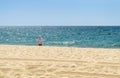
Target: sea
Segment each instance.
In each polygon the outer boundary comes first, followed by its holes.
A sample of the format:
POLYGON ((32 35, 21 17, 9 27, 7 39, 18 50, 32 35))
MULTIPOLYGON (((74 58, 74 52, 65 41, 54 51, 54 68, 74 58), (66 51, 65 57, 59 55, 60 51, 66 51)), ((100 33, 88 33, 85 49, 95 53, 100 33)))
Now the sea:
POLYGON ((37 40, 40 35, 42 37, 44 41, 43 42, 43 46, 54 46, 71 47, 76 47, 93 48, 120 48, 120 26, 0 26, 0 44, 15 45, 24 45, 33 46, 37 46, 37 40))

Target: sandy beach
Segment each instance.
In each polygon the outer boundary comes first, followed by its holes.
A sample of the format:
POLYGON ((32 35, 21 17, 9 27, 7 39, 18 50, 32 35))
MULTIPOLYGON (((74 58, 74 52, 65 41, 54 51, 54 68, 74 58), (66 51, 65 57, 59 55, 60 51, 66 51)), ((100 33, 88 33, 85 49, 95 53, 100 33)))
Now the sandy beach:
POLYGON ((0 45, 0 78, 120 78, 120 49, 112 49, 94 48, 83 48, 65 47, 58 47, 40 46, 25 46, 7 45, 0 45))

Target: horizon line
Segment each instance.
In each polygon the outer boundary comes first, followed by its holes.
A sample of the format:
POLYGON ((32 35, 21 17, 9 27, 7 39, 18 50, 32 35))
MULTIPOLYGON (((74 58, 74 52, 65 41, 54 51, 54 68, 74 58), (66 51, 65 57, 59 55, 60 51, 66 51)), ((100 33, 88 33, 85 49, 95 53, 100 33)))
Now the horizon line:
POLYGON ((0 25, 1 26, 120 26, 120 25, 0 25))

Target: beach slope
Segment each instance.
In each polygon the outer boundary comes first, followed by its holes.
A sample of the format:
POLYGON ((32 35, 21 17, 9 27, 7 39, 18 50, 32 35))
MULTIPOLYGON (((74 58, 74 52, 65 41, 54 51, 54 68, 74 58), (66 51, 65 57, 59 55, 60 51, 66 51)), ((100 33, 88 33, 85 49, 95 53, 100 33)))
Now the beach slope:
POLYGON ((112 49, 94 48, 83 48, 65 47, 59 47, 41 46, 25 46, 7 45, 0 45, 0 78, 120 78, 120 49, 112 49))

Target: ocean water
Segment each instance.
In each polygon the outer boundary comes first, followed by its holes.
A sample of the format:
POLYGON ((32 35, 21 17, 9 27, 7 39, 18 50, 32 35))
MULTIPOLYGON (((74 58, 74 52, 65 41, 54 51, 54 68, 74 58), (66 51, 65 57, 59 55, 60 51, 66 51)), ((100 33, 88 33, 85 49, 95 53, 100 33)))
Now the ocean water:
POLYGON ((102 48, 120 48, 120 26, 109 26, 111 27, 105 26, 10 26, 12 27, 1 26, 0 29, 0 44, 4 44, 21 45, 36 45, 37 47, 37 40, 39 35, 43 37, 44 41, 43 45, 46 46, 59 46, 76 47, 85 47, 102 48))

